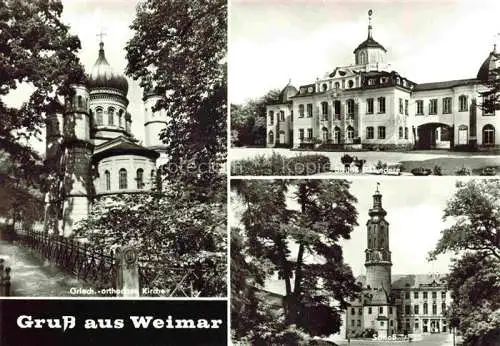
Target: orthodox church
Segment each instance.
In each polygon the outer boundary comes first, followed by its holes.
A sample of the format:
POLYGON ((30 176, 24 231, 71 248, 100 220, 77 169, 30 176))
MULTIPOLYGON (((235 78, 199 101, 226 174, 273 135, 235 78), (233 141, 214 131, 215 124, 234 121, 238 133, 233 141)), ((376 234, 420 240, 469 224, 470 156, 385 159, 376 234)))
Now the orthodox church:
POLYGON ((482 108, 485 81, 498 78, 497 70, 500 66, 500 56, 495 47, 480 66, 476 77, 467 79, 422 83, 418 84, 391 69, 386 48, 374 39, 370 9, 367 38, 355 48, 353 64, 335 68, 313 82, 296 88, 289 83, 281 92, 277 101, 267 105, 267 147, 278 147, 340 149, 378 149, 382 150, 429 149, 444 149, 470 151, 500 149, 500 137, 496 132, 500 127, 500 110, 482 108))
POLYGON ((69 236, 79 220, 87 218, 92 201, 106 195, 122 193, 138 193, 152 188, 157 165, 165 162, 164 150, 159 137, 160 132, 166 125, 168 118, 165 110, 153 112, 153 108, 160 96, 146 90, 143 95, 145 140, 141 145, 130 129, 135 116, 126 111, 129 101, 127 97, 128 85, 126 78, 111 67, 105 56, 104 44, 101 40, 97 58, 88 76, 87 85, 73 85, 75 94, 72 100, 67 100, 64 114, 52 114, 47 117, 46 132, 46 161, 57 168, 56 176, 45 198, 45 227, 47 231, 69 236))

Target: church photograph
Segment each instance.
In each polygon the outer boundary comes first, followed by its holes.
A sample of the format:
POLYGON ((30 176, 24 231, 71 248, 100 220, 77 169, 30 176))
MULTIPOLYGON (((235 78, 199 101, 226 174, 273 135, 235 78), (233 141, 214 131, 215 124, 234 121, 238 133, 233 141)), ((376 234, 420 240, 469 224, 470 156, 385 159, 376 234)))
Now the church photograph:
POLYGON ((378 181, 371 179, 357 179, 350 181, 338 179, 282 180, 232 180, 230 201, 231 249, 231 273, 232 337, 235 344, 354 345, 376 345, 399 342, 441 346, 462 342, 466 345, 495 345, 498 327, 495 319, 500 307, 496 288, 499 268, 498 245, 490 243, 489 236, 497 234, 500 181, 496 179, 452 179, 386 178, 378 181))
POLYGON ((225 157, 227 136, 226 47, 227 2, 218 0, 185 2, 158 0, 121 1, 9 1, 1 9, 0 108, 0 247, 2 295, 22 296, 117 297, 191 297, 226 296, 227 250, 225 157))
MULTIPOLYGON (((397 166, 406 174, 420 175, 425 170, 434 175, 499 175, 500 150, 498 93, 500 60, 500 38, 493 13, 499 9, 495 2, 487 1, 481 6, 468 2, 453 1, 439 4, 431 9, 425 2, 411 1, 383 6, 377 3, 317 2, 280 4, 279 8, 237 0, 231 12, 233 25, 229 45, 229 53, 235 63, 230 66, 232 117, 232 139, 231 160, 250 161, 258 157, 272 157, 278 155, 284 158, 313 155, 327 156, 334 173, 345 153, 365 159, 367 166, 374 166, 380 161, 390 166, 397 166), (239 18, 260 18, 258 29, 251 31, 239 18), (249 60, 245 58, 252 51, 262 52, 259 57, 249 60), (431 26, 428 20, 430 15, 434 18, 431 26)), ((234 167, 235 175, 254 175, 251 170, 234 167)))

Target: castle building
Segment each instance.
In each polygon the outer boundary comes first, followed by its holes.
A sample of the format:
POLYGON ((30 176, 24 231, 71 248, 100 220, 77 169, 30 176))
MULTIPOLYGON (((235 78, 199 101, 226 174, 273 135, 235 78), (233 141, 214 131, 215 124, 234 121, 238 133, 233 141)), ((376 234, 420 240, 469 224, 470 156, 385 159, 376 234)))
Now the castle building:
POLYGON ((385 218, 387 214, 382 205, 382 193, 377 189, 373 196, 373 206, 369 211, 369 218, 367 222, 367 248, 365 252, 365 260, 366 276, 359 277, 358 281, 362 284, 363 290, 361 298, 350 302, 350 306, 346 310, 344 323, 346 338, 360 336, 365 332, 370 330, 380 337, 387 337, 397 333, 415 333, 419 334, 449 332, 447 320, 444 314, 451 300, 443 275, 391 275, 392 264, 389 243, 389 224, 385 218))
POLYGON ((373 38, 370 9, 369 14, 368 37, 354 49, 354 64, 337 68, 312 83, 296 88, 289 83, 281 92, 276 103, 267 105, 267 147, 322 148, 326 149, 343 148, 362 149, 425 149, 438 148, 454 150, 489 150, 500 147, 500 137, 497 132, 500 127, 500 110, 481 107, 484 97, 481 93, 487 90, 484 82, 498 77, 494 70, 500 68, 500 54, 493 49, 481 66, 475 78, 418 84, 392 70, 387 62, 387 50, 373 38))
POLYGON ((55 223, 54 227, 60 235, 70 235, 78 222, 88 216, 90 206, 95 199, 108 195, 123 193, 138 193, 152 189, 157 165, 165 162, 164 148, 158 136, 168 121, 168 116, 164 110, 152 112, 159 96, 146 89, 143 99, 145 109, 144 120, 145 140, 143 145, 132 134, 131 126, 134 116, 127 111, 129 101, 127 97, 128 83, 125 77, 114 70, 105 57, 104 45, 101 41, 97 59, 88 76, 87 85, 72 85, 75 92, 73 99, 66 101, 64 114, 52 114, 47 117, 46 136, 46 161, 56 168, 57 178, 46 195, 45 228, 50 228, 55 223))

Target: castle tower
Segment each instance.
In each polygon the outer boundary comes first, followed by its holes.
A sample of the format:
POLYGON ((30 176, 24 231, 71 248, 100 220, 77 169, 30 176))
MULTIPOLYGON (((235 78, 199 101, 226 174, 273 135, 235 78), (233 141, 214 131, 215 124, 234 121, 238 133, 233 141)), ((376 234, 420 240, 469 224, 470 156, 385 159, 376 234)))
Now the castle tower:
POLYGON ((64 236, 69 236, 76 226, 77 222, 87 217, 89 212, 90 200, 93 193, 91 171, 91 159, 93 148, 90 137, 89 96, 87 87, 83 85, 72 85, 75 93, 72 99, 66 102, 66 109, 63 115, 63 130, 62 153, 61 165, 64 175, 62 189, 61 193, 64 199, 62 214, 62 232, 64 236))
POLYGON ((373 206, 369 211, 370 218, 367 222, 367 235, 368 245, 365 251, 366 257, 365 263, 366 271, 366 285, 373 289, 380 289, 389 294, 391 287, 391 253, 389 249, 389 224, 385 219, 387 213, 382 206, 382 196, 378 188, 379 183, 377 183, 377 188, 373 198, 373 206))
POLYGON ((160 138, 160 134, 166 127, 169 121, 167 110, 163 109, 155 111, 152 111, 161 97, 158 92, 155 92, 150 89, 145 89, 143 96, 144 108, 145 113, 144 116, 144 121, 145 136, 144 145, 146 148, 154 150, 160 153, 160 157, 157 161, 157 166, 160 166, 166 163, 166 159, 164 152, 165 145, 160 138))

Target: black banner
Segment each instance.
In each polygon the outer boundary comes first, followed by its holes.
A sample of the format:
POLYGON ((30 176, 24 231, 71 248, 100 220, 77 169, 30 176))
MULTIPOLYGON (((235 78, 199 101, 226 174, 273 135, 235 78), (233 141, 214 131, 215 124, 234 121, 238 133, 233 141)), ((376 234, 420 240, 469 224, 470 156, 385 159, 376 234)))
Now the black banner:
POLYGON ((0 346, 71 345, 124 345, 157 346, 180 345, 227 345, 227 301, 205 301, 191 300, 187 301, 143 300, 19 300, 5 299, 0 301, 0 346))

